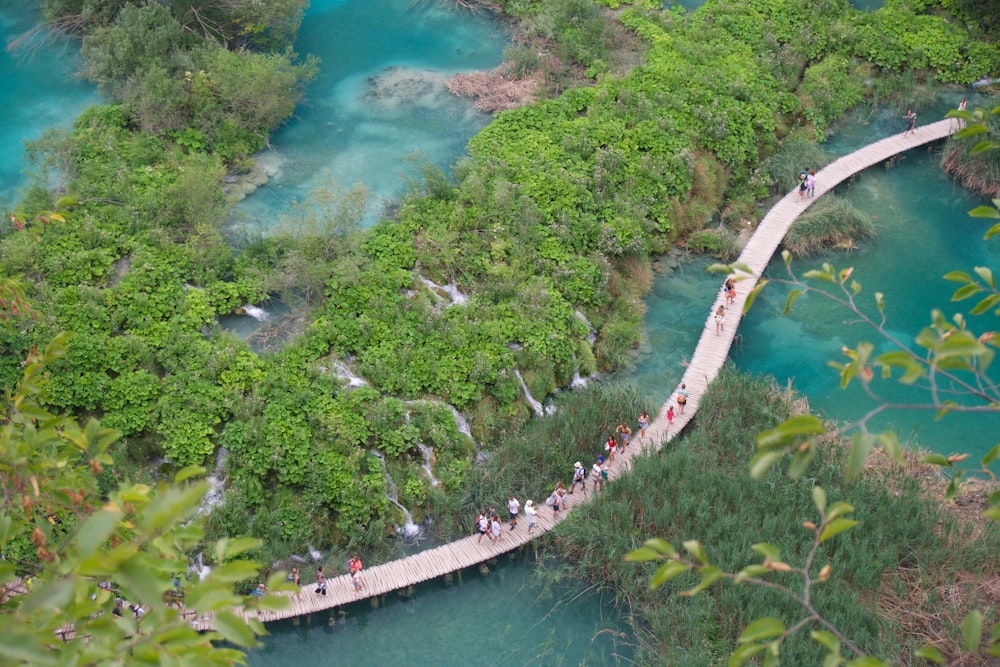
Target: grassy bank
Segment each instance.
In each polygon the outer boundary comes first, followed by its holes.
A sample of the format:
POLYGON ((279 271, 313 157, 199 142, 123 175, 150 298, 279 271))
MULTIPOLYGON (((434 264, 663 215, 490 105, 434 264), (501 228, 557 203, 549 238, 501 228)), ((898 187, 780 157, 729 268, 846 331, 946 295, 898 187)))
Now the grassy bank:
MULTIPOLYGON (((788 598, 762 587, 718 584, 693 599, 676 595, 696 584, 695 576, 684 575, 656 590, 649 590, 650 565, 624 562, 621 557, 653 535, 678 543, 693 538, 707 547, 712 561, 730 572, 760 560, 750 546, 763 541, 776 545, 790 565, 801 565, 814 535, 801 522, 818 520, 810 489, 818 483, 830 499, 852 503, 859 526, 821 545, 815 568, 830 563, 834 571, 830 580, 812 590, 815 607, 868 653, 902 664, 912 661, 911 650, 928 639, 927 628, 913 627, 913 616, 924 615, 928 626, 947 627, 934 603, 942 581, 968 581, 972 571, 979 584, 960 588, 948 611, 959 620, 969 605, 983 604, 984 586, 998 575, 997 560, 1000 533, 995 526, 973 533, 924 493, 917 481, 902 471, 880 470, 849 484, 844 481, 840 449, 826 449, 797 482, 775 469, 759 482, 751 480, 747 469, 757 433, 774 425, 791 413, 792 401, 769 380, 741 375, 729 367, 706 393, 694 427, 659 454, 636 461, 632 474, 618 480, 592 504, 570 516, 561 529, 559 545, 566 560, 577 563, 581 574, 609 583, 635 612, 645 665, 718 665, 736 648, 736 639, 753 619, 774 615, 790 626, 807 614, 788 598)), ((821 647, 802 632, 785 641, 781 651, 785 664, 821 664, 821 647)), ((773 581, 794 587, 797 581, 792 575, 777 575, 773 581)), ((948 642, 956 638, 943 637, 941 648, 948 654, 948 642)))

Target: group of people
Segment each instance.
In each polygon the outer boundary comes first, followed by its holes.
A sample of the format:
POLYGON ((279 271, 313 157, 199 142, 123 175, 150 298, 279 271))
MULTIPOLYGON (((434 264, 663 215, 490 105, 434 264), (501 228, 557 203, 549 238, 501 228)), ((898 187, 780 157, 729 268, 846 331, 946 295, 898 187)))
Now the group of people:
POLYGON ((816 175, 815 169, 804 169, 799 173, 798 180, 798 187, 799 199, 814 198, 816 181, 815 175, 816 175))
MULTIPOLYGON (((476 526, 479 536, 476 543, 481 543, 484 536, 488 537, 491 542, 497 542, 501 540, 503 535, 503 526, 496 509, 492 504, 487 512, 480 512, 476 520, 476 526)), ((515 496, 509 495, 507 504, 509 523, 509 530, 516 528, 521 511, 521 503, 515 496)), ((524 513, 528 521, 528 534, 532 533, 536 525, 537 512, 532 500, 527 500, 524 506, 524 513)))
MULTIPOLYGON (((364 587, 361 578, 360 573, 363 567, 361 559, 355 554, 348 562, 348 568, 355 594, 360 593, 364 587)), ((328 581, 325 575, 324 567, 322 565, 317 568, 315 588, 314 593, 325 596, 328 594, 328 581)), ((299 573, 297 568, 293 568, 286 579, 290 582, 299 585, 299 573)))

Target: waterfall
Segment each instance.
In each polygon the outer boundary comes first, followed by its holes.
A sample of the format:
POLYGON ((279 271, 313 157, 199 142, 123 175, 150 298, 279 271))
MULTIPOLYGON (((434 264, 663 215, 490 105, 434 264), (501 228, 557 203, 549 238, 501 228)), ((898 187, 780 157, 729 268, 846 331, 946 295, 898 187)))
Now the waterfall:
POLYGON ((262 308, 247 304, 242 307, 243 313, 250 316, 259 321, 263 321, 268 319, 269 313, 262 308))
POLYGON ((430 480, 432 486, 436 487, 440 485, 440 481, 434 476, 431 463, 434 455, 433 448, 422 443, 418 442, 417 445, 423 456, 424 462, 422 467, 427 474, 430 480))
POLYGON ((223 475, 225 467, 225 463, 228 457, 228 450, 224 447, 217 448, 216 463, 212 473, 206 479, 209 487, 201 501, 199 507, 191 521, 201 516, 209 514, 213 510, 223 504, 225 499, 224 487, 225 479, 223 475))
POLYGON ((543 416, 546 414, 545 410, 540 402, 531 395, 530 391, 522 377, 519 370, 515 369, 514 372, 522 387, 525 399, 532 408, 536 415, 543 416))
POLYGON ((596 340, 597 336, 596 332, 591 324, 584 314, 579 310, 575 310, 574 314, 576 318, 580 320, 588 329, 587 340, 592 345, 596 340))
POLYGON ((418 276, 418 279, 427 286, 435 297, 440 303, 446 300, 441 296, 440 292, 447 294, 450 299, 449 306, 456 305, 466 305, 468 297, 459 291, 457 287, 453 282, 442 286, 422 276, 418 276))
POLYGON ((203 559, 203 552, 199 552, 197 556, 196 561, 191 563, 189 567, 189 570, 197 575, 200 581, 204 580, 210 572, 211 568, 205 565, 203 559))
POLYGON ((421 531, 420 527, 413 522, 412 515, 407 508, 398 502, 398 489, 387 469, 384 454, 373 448, 369 450, 371 454, 379 459, 383 472, 384 477, 389 487, 389 492, 384 495, 390 502, 402 511, 405 521, 402 529, 396 528, 402 533, 404 537, 412 539, 418 537, 421 531))
POLYGON ((346 364, 338 360, 333 363, 333 368, 336 373, 338 378, 348 380, 348 388, 356 388, 364 386, 368 384, 366 380, 354 374, 346 364))
POLYGON ((574 371, 574 373, 570 385, 571 388, 576 389, 580 389, 588 387, 588 380, 580 376, 579 371, 574 371))
POLYGON ((308 549, 310 557, 314 562, 318 562, 322 559, 323 555, 320 551, 314 548, 311 544, 307 544, 308 549))
MULTIPOLYGON (((472 442, 476 456, 476 461, 477 465, 482 463, 486 456, 481 450, 477 441, 472 435, 468 421, 460 411, 454 406, 450 404, 430 399, 401 401, 406 405, 428 403, 438 405, 443 405, 451 411, 455 422, 456 430, 461 434, 465 435, 472 442)), ((409 411, 408 410, 405 417, 408 422, 410 418, 409 411)))

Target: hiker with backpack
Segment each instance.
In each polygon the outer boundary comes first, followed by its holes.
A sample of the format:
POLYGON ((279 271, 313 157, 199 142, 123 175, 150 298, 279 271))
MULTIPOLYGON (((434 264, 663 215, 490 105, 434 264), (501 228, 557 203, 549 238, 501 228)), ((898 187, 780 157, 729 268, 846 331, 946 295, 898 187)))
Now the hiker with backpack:
POLYGON ((577 484, 580 484, 583 490, 586 491, 586 484, 585 480, 586 470, 579 461, 574 463, 574 472, 570 488, 568 493, 572 494, 577 484))

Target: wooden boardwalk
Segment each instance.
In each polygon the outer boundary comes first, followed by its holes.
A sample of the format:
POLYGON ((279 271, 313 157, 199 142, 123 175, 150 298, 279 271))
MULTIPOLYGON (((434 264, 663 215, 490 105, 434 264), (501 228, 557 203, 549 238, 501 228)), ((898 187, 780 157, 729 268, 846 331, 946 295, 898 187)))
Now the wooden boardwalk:
MULTIPOLYGON (((724 330, 718 336, 715 331, 714 312, 724 301, 721 286, 715 301, 708 307, 705 327, 682 379, 690 393, 684 414, 677 414, 668 434, 664 406, 653 418, 643 443, 636 436, 627 450, 619 453, 609 473, 612 479, 630 467, 632 457, 646 447, 659 447, 680 432, 697 413, 700 398, 724 365, 742 315, 742 307, 794 220, 822 195, 853 175, 905 151, 946 137, 956 129, 955 121, 947 119, 917 129, 907 136, 895 135, 869 145, 837 160, 817 173, 815 198, 800 199, 797 191, 791 192, 778 202, 763 219, 737 261, 750 267, 752 274, 737 284, 737 301, 727 309, 724 330)), ((316 613, 401 589, 488 561, 525 544, 535 537, 549 531, 574 507, 599 492, 588 490, 567 496, 568 505, 557 521, 542 498, 537 498, 538 524, 530 536, 527 531, 527 519, 522 515, 515 530, 508 530, 505 523, 502 539, 497 544, 471 536, 397 560, 364 569, 361 574, 364 589, 356 594, 348 574, 328 578, 328 596, 316 595, 314 585, 305 584, 298 595, 292 596, 290 607, 279 611, 241 611, 242 615, 255 617, 265 622, 316 613)), ((212 629, 212 616, 196 616, 191 624, 199 630, 212 629)), ((504 505, 499 514, 507 516, 504 505)))

